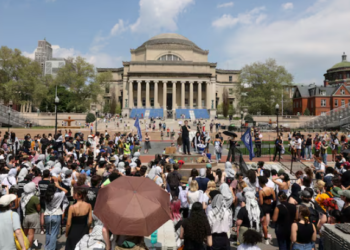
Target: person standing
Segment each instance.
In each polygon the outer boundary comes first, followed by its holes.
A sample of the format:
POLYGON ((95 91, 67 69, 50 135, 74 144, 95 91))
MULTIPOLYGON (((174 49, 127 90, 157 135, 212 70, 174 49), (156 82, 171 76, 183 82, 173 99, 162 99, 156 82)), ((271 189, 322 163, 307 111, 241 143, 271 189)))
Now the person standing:
POLYGON ((180 182, 182 177, 180 173, 178 172, 179 166, 180 165, 176 163, 174 164, 173 165, 173 171, 168 174, 166 180, 169 185, 170 189, 170 194, 171 192, 172 197, 177 196, 178 196, 179 192, 178 187, 180 186, 180 182))
POLYGON ((312 145, 313 147, 312 143, 313 145, 312 135, 310 134, 308 134, 308 138, 306 139, 305 148, 305 156, 306 160, 311 160, 312 158, 312 145))
POLYGON ((12 194, 3 195, 0 199, 0 222, 1 220, 0 227, 0 249, 13 250, 17 249, 14 239, 14 233, 17 238, 20 244, 21 250, 25 250, 27 249, 25 245, 21 230, 21 226, 20 219, 19 215, 15 212, 11 212, 11 203, 16 200, 16 195, 12 194))
POLYGON ((273 160, 274 162, 276 159, 277 154, 279 155, 279 159, 278 162, 281 158, 282 145, 282 141, 281 138, 282 137, 278 136, 275 141, 275 152, 273 160))
POLYGON ((74 250, 77 244, 84 235, 89 233, 89 229, 92 223, 92 208, 90 204, 84 201, 87 193, 87 189, 83 188, 76 188, 74 192, 74 198, 77 202, 69 208, 68 213, 68 218, 66 228, 66 245, 65 250, 74 250))
POLYGON ((256 157, 261 157, 261 140, 259 135, 260 135, 258 131, 256 134, 255 132, 255 143, 256 153, 256 157))
POLYGON ((227 159, 226 161, 228 162, 235 162, 235 150, 237 142, 236 141, 234 135, 229 141, 230 148, 229 149, 227 159), (231 158, 231 161, 230 160, 231 158))
POLYGON ((188 126, 188 122, 186 119, 184 122, 185 125, 181 127, 182 136, 183 148, 183 152, 185 155, 187 150, 188 155, 192 155, 190 153, 190 145, 189 138, 190 126, 188 126))
POLYGON ((144 145, 145 149, 144 152, 145 154, 148 153, 148 150, 151 149, 151 145, 150 140, 151 139, 149 135, 147 134, 149 133, 145 133, 145 147, 144 145))

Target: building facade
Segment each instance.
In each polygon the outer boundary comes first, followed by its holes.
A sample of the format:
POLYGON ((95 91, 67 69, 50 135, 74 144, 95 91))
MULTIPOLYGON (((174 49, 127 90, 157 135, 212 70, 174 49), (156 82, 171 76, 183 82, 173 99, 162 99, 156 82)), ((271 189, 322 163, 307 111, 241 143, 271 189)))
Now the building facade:
POLYGON ((318 86, 313 84, 306 86, 297 86, 296 90, 293 97, 293 115, 304 114, 306 109, 309 110, 311 115, 324 115, 328 112, 334 109, 345 105, 349 105, 350 99, 350 62, 348 62, 345 53, 342 56, 342 62, 335 64, 332 68, 328 69, 326 74, 324 74, 325 79, 323 86, 318 86))
MULTIPOLYGON (((222 103, 222 95, 225 87, 228 91, 231 104, 237 106, 236 90, 238 86, 239 76, 240 71, 236 70, 222 70, 216 68, 217 64, 208 62, 209 50, 204 50, 188 39, 183 36, 176 34, 171 33, 167 34, 160 34, 148 40, 136 49, 131 49, 131 60, 127 62, 123 62, 123 67, 119 68, 97 68, 98 72, 104 72, 111 71, 113 75, 113 81, 104 96, 104 101, 108 103, 113 91, 121 105, 123 115, 133 117, 141 112, 147 113, 152 110, 158 109, 157 116, 177 117, 182 111, 187 118, 191 110, 197 111, 198 110, 206 111, 211 117, 215 116, 217 105, 222 103)), ((91 108, 96 109, 101 108, 96 105, 91 108)))
POLYGON ((57 74, 59 69, 65 66, 66 62, 65 59, 61 58, 52 58, 49 60, 45 61, 45 75, 53 75, 51 76, 56 77, 57 74))
POLYGON ((38 47, 36 48, 35 55, 35 61, 39 62, 40 65, 42 69, 42 72, 45 73, 45 62, 52 59, 52 49, 51 44, 44 39, 45 40, 39 40, 38 43, 38 47))

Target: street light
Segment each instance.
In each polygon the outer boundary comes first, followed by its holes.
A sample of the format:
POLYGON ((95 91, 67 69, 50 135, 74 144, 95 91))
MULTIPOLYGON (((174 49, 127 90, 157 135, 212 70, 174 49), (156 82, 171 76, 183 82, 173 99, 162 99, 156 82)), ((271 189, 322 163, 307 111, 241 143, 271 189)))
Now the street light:
POLYGON ((277 138, 279 135, 279 127, 278 122, 279 108, 279 104, 276 104, 275 108, 276 112, 277 120, 277 138))
POLYGON ((242 110, 241 113, 241 124, 240 125, 241 135, 242 137, 242 126, 243 116, 244 112, 242 110))
POLYGON ((98 115, 98 111, 97 109, 95 115, 96 113, 96 118, 95 116, 96 120, 95 131, 95 136, 97 133, 97 123, 98 125, 97 120, 98 115))
POLYGON ((7 112, 8 114, 8 133, 10 130, 10 119, 11 111, 9 108, 7 112))
POLYGON ((55 107, 55 136, 57 133, 57 106, 59 103, 59 99, 56 92, 56 96, 54 101, 55 107))

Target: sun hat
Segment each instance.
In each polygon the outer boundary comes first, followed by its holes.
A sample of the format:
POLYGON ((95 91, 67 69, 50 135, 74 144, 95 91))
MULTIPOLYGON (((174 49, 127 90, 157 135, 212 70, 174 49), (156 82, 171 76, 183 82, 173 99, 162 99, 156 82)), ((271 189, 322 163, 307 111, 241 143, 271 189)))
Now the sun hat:
POLYGON ((339 191, 343 190, 339 187, 334 187, 331 191, 331 194, 332 192, 333 196, 338 197, 340 197, 339 191))
POLYGON ((0 206, 6 207, 7 206, 16 199, 16 195, 12 194, 7 194, 9 195, 5 195, 0 198, 0 206))
POLYGON ((116 161, 116 158, 115 157, 111 157, 110 159, 111 163, 112 161, 116 161))
POLYGON ((338 194, 341 196, 345 196, 345 197, 350 199, 350 190, 342 190, 338 191, 338 194))
POLYGON ((188 182, 188 177, 186 176, 182 176, 181 181, 181 183, 187 184, 188 182))

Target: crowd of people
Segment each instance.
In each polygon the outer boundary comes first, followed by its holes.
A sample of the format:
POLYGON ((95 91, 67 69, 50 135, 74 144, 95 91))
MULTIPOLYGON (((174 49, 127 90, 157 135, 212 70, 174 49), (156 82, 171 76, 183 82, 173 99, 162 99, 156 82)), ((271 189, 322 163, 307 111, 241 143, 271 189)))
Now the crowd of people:
MULTIPOLYGON (((147 249, 143 236, 135 237, 113 235, 93 213, 99 191, 120 177, 127 176, 152 179, 165 192, 169 192, 170 202, 170 211, 176 234, 176 244, 185 250, 198 249, 230 249, 230 241, 236 241, 239 250, 250 249, 259 249, 258 243, 272 244, 268 230, 272 225, 275 229, 279 249, 315 249, 316 236, 320 234, 319 249, 323 249, 322 236, 324 223, 334 224, 350 221, 350 164, 346 155, 336 155, 336 167, 326 167, 320 156, 314 156, 315 162, 312 167, 296 173, 296 181, 291 181, 289 175, 282 170, 267 169, 262 161, 252 167, 247 173, 235 172, 230 161, 225 161, 225 169, 213 169, 209 162, 204 169, 193 169, 188 176, 181 175, 179 170, 185 162, 171 159, 164 155, 159 154, 150 162, 141 162, 140 157, 141 146, 137 135, 117 133, 112 137, 106 132, 89 135, 85 142, 81 133, 73 133, 62 134, 60 130, 57 135, 26 136, 23 144, 16 143, 18 139, 14 133, 6 133, 0 140, 8 146, 0 148, 0 180, 1 184, 0 213, 0 249, 16 249, 16 242, 20 249, 36 248, 39 243, 34 234, 45 234, 45 242, 41 242, 46 250, 54 250, 57 246, 57 239, 62 227, 65 228, 66 240, 65 249, 92 249, 97 246, 101 249, 123 249, 126 241, 139 249, 147 249)), ((181 128, 183 138, 187 139, 190 128, 186 122, 181 128)), ((222 142, 222 138, 217 134, 215 141, 222 142)), ((145 138, 150 138, 146 133, 145 138)))

